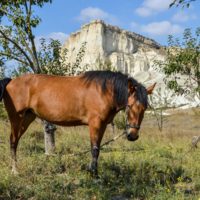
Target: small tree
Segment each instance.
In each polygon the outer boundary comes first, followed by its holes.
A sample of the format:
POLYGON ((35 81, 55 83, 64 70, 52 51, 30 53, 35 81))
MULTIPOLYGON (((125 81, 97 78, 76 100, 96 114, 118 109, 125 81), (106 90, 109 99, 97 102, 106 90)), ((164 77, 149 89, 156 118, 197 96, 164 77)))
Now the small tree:
POLYGON ((158 88, 154 94, 152 95, 150 95, 151 113, 152 115, 156 117, 158 128, 160 132, 162 132, 164 120, 164 111, 170 107, 174 106, 171 103, 172 99, 172 95, 168 95, 170 94, 166 91, 162 94, 161 93, 161 88, 158 88))
POLYGON ((199 38, 200 32, 200 28, 197 28, 195 33, 196 37, 192 37, 191 29, 185 29, 183 36, 183 41, 181 44, 179 39, 174 39, 172 35, 169 35, 168 40, 168 47, 165 48, 167 52, 167 59, 164 61, 155 61, 155 68, 165 73, 166 77, 165 76, 164 81, 168 88, 172 90, 177 94, 187 94, 191 93, 199 96, 200 90, 200 50, 199 52, 200 46, 200 42, 199 38), (183 80, 183 74, 185 78, 182 86, 179 81, 181 75, 183 80))
POLYGON ((118 113, 116 117, 114 119, 114 123, 117 127, 118 129, 122 130, 126 130, 127 126, 126 118, 124 109, 122 112, 123 113, 118 113))
POLYGON ((117 71, 115 67, 114 68, 113 64, 109 58, 106 58, 104 62, 102 59, 98 58, 97 57, 95 65, 95 69, 100 70, 106 70, 113 71, 117 71))
POLYGON ((81 68, 81 63, 85 53, 86 43, 87 42, 83 42, 76 57, 75 63, 72 63, 72 64, 68 62, 68 56, 67 58, 68 49, 64 48, 62 50, 61 45, 61 43, 57 40, 50 39, 50 43, 46 45, 46 42, 44 38, 40 39, 41 45, 40 50, 38 54, 38 58, 41 68, 42 73, 46 74, 50 74, 64 76, 68 75, 69 76, 79 75, 88 69, 88 64, 86 64, 82 67, 81 68))
MULTIPOLYGON (((87 64, 82 67, 81 68, 81 63, 85 53, 86 42, 83 42, 81 47, 76 57, 76 59, 75 63, 71 64, 72 63, 68 63, 67 56, 68 51, 66 48, 62 49, 61 47, 61 43, 57 40, 50 39, 49 43, 43 38, 40 39, 41 44, 39 48, 39 52, 37 52, 38 59, 39 65, 40 63, 41 73, 44 74, 49 74, 53 75, 66 76, 66 75, 71 76, 78 75, 82 73, 88 69, 88 65, 87 64)), ((28 66, 26 66, 19 64, 17 68, 13 68, 15 69, 9 71, 12 77, 19 77, 19 76, 24 74, 33 72, 31 68, 28 66)))

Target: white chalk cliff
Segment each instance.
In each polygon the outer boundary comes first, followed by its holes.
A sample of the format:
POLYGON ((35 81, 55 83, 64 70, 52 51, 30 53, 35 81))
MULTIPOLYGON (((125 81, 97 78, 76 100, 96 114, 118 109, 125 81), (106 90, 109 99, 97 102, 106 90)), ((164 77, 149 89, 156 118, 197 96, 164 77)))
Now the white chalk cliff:
POLYGON ((105 60, 105 59, 109 58, 113 64, 118 70, 129 74, 140 71, 148 71, 152 67, 154 59, 164 59, 166 55, 165 51, 162 46, 157 43, 153 40, 149 38, 139 35, 133 32, 127 31, 118 27, 109 25, 105 23, 101 20, 96 20, 82 26, 80 31, 79 29, 76 33, 71 33, 70 37, 63 46, 63 48, 67 48, 69 50, 68 57, 68 61, 71 63, 75 62, 76 56, 83 42, 87 42, 85 55, 81 65, 90 64, 90 69, 95 69, 95 64, 97 59, 105 60))

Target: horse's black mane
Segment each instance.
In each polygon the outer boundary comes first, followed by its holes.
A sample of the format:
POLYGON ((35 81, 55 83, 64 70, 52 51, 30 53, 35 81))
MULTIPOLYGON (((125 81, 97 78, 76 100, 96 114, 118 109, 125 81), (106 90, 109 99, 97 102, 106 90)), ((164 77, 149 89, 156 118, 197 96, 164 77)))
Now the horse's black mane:
POLYGON ((121 72, 101 71, 89 71, 84 73, 82 79, 86 79, 86 83, 88 86, 91 82, 96 81, 97 84, 101 86, 103 94, 106 90, 108 81, 109 81, 113 84, 114 88, 114 99, 118 105, 123 105, 127 104, 128 98, 130 96, 127 85, 128 85, 128 81, 131 80, 135 88, 136 86, 137 88, 137 89, 135 93, 134 98, 140 102, 146 107, 147 107, 148 103, 148 94, 146 88, 131 77, 128 77, 128 76, 121 73, 121 72))

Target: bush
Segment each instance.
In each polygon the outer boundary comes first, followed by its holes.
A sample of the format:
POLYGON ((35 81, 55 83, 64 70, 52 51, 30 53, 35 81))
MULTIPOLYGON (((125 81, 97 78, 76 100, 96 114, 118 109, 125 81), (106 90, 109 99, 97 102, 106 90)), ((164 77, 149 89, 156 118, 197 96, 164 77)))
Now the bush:
POLYGON ((116 125, 118 129, 122 130, 126 130, 126 121, 125 112, 123 111, 117 115, 114 120, 114 124, 116 125))
POLYGON ((4 120, 8 118, 7 111, 6 110, 3 102, 1 102, 0 105, 0 119, 3 119, 4 120))

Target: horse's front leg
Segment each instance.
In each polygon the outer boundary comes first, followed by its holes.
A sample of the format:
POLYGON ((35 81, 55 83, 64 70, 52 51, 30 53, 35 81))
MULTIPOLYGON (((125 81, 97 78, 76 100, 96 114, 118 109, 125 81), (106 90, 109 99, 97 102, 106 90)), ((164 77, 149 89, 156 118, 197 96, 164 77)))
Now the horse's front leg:
POLYGON ((98 177, 97 162, 99 156, 100 146, 101 141, 107 125, 103 124, 100 120, 96 119, 94 119, 90 122, 89 126, 90 130, 91 146, 91 149, 92 159, 89 165, 89 172, 97 177, 98 177))
POLYGON ((91 150, 92 158, 89 164, 89 171, 92 175, 96 176, 98 175, 97 162, 99 155, 100 148, 97 146, 91 146, 91 150))

